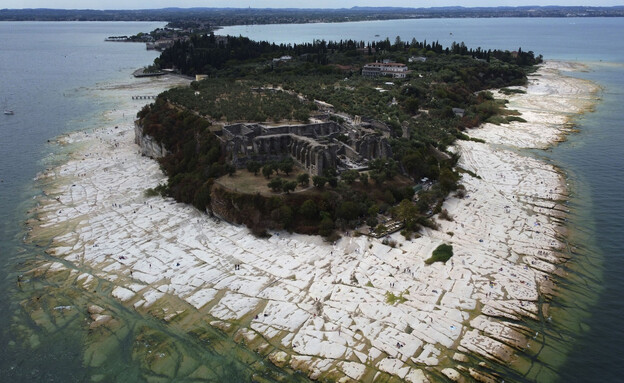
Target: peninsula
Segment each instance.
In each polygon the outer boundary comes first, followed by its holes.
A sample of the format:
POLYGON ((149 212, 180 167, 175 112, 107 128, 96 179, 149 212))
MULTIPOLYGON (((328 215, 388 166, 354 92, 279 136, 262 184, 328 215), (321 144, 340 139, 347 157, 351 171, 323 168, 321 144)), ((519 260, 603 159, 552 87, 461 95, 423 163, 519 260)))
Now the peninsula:
MULTIPOLYGON (((24 278, 44 276, 90 291, 106 285, 112 295, 127 307, 157 318, 200 340, 213 327, 297 379, 307 378, 341 382, 466 380, 492 381, 507 365, 529 375, 526 360, 532 358, 530 321, 548 317, 548 299, 554 294, 563 245, 566 191, 562 177, 554 166, 521 153, 520 148, 547 148, 570 131, 567 116, 590 109, 596 89, 587 82, 562 76, 560 71, 576 69, 563 63, 543 62, 530 51, 475 51, 460 43, 447 48, 428 42, 316 42, 301 46, 280 46, 209 34, 166 48, 154 66, 199 76, 193 83, 168 75, 135 79, 133 85, 107 89, 125 103, 110 114, 111 127, 66 135, 58 143, 77 146, 71 160, 38 176, 47 187, 31 227, 30 241, 52 244, 47 253, 57 261, 45 261, 24 278), (130 93, 151 94, 178 84, 141 109, 135 124, 125 118, 141 106, 130 93), (250 227, 227 223, 203 212, 207 210, 250 227), (399 224, 402 232, 392 232, 388 219, 399 224), (82 272, 67 266, 73 263, 89 266, 82 272), (186 56, 187 43, 201 48, 186 56), (386 68, 400 68, 396 77, 386 68)), ((182 350, 163 339, 153 354, 145 354, 144 378, 211 379, 207 361, 187 360, 182 350)), ((89 337, 93 343, 84 364, 96 366, 109 342, 120 341, 119 308, 89 305, 89 337)), ((258 381, 280 378, 264 366, 253 364, 251 376, 258 381)))

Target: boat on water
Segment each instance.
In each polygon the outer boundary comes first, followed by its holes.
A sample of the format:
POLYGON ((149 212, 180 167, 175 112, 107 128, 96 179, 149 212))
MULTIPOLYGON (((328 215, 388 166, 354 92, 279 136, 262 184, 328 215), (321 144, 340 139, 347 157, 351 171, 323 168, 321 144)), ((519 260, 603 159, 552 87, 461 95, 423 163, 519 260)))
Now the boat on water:
POLYGON ((7 108, 7 100, 5 97, 4 102, 4 115, 14 115, 14 111, 12 110, 7 108))

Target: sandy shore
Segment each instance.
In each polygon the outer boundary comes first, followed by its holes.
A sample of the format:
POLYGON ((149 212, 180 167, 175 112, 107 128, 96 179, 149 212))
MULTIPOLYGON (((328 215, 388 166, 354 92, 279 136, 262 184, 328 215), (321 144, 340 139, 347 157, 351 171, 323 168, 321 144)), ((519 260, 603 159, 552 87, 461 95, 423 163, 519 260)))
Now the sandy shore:
MULTIPOLYGON (((32 239, 55 235, 50 253, 75 266, 74 272, 78 284, 90 289, 98 277, 115 283, 112 295, 130 307, 173 321, 185 311, 198 311, 212 323, 281 365, 288 365, 313 377, 328 376, 341 381, 370 381, 381 372, 412 382, 432 380, 441 373, 452 379, 478 374, 468 362, 474 355, 496 362, 509 363, 533 334, 517 322, 517 318, 544 315, 538 297, 552 294, 552 276, 559 262, 566 191, 562 177, 554 166, 519 153, 517 148, 542 148, 560 140, 569 129, 568 118, 591 107, 595 88, 584 81, 560 76, 558 69, 571 69, 560 63, 548 63, 531 79, 526 93, 507 96, 510 108, 520 111, 527 122, 503 126, 487 125, 468 134, 486 140, 486 144, 463 140, 454 148, 462 154, 459 166, 479 176, 462 175, 467 194, 463 199, 451 198, 444 204, 454 221, 439 220, 440 230, 423 232, 423 237, 407 242, 397 233, 395 249, 368 237, 344 238, 332 245, 314 237, 275 232, 269 240, 254 238, 246 228, 217 222, 189 207, 161 197, 146 198, 143 191, 165 180, 156 162, 141 156, 134 142, 131 120, 90 133, 75 133, 61 139, 65 143, 81 143, 72 160, 39 176, 51 185, 38 210, 39 221, 33 224, 32 239), (440 243, 452 243, 455 255, 445 264, 423 264, 440 243), (389 294, 402 298, 396 303, 387 303, 389 294)), ((148 80, 140 90, 151 94, 167 84, 167 80, 148 80)), ((111 119, 137 114, 138 104, 126 103, 111 119)), ((118 98, 137 93, 136 85, 106 90, 118 98)), ((59 261, 51 269, 66 268, 59 261)))

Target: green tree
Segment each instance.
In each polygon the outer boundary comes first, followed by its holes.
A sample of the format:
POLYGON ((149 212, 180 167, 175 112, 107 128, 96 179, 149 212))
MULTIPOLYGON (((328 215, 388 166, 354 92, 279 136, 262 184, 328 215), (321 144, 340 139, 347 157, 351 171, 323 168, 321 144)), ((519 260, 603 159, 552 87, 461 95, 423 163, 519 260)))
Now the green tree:
POLYGON ((282 185, 282 190, 287 193, 294 191, 296 189, 297 183, 296 181, 284 181, 282 185))
POLYGON ((368 173, 361 172, 363 173, 359 173, 359 177, 360 181, 363 185, 368 185, 369 176, 368 173))
POLYGON ((410 200, 404 199, 393 209, 394 215, 397 219, 401 220, 407 227, 413 226, 413 222, 417 219, 418 213, 418 209, 410 200))
POLYGON ((253 173, 257 176, 262 166, 259 162, 255 161, 249 161, 248 163, 247 161, 246 167, 248 171, 253 173))
POLYGON ((297 181, 302 187, 306 187, 308 186, 310 181, 310 177, 308 173, 302 173, 297 176, 297 181))
POLYGON ((265 178, 270 178, 274 171, 273 166, 270 164, 265 164, 262 168, 262 172, 265 178))
POLYGON ((294 165, 294 163, 292 159, 289 158, 279 163, 279 169, 288 176, 290 172, 292 172, 294 165))
POLYGON ((284 182, 280 177, 275 177, 268 183, 268 187, 274 192, 277 192, 281 190, 283 186, 284 182))
POLYGON ((348 222, 348 221, 352 221, 359 217, 359 210, 355 202, 349 201, 345 201, 339 205, 336 211, 336 217, 341 218, 348 222))
POLYGON ((293 209, 286 205, 282 205, 275 209, 271 213, 271 219, 275 221, 280 223, 284 228, 289 228, 292 224, 294 215, 292 210, 293 209))
POLYGON ((325 178, 337 177, 337 172, 335 168, 327 168, 323 170, 323 176, 327 177, 325 178))
POLYGON ((411 97, 410 96, 403 104, 403 108, 406 112, 410 114, 414 114, 418 113, 420 105, 418 99, 411 97))
POLYGON ((313 185, 318 188, 321 189, 324 187, 327 182, 327 178, 326 178, 322 176, 313 176, 312 179, 313 185))
POLYGON ((336 177, 329 177, 328 179, 327 177, 327 182, 328 182, 330 186, 334 188, 337 187, 338 183, 338 178, 336 177))
POLYGON ((386 178, 384 173, 376 169, 374 169, 369 172, 369 177, 373 179, 374 180, 376 185, 378 186, 382 185, 386 178))
POLYGON ((396 200, 392 192, 388 189, 386 189, 383 195, 384 200, 387 204, 392 205, 396 202, 396 200))
POLYGON ((206 182, 198 189, 194 196, 193 204, 197 209, 201 211, 205 211, 210 204, 211 199, 210 194, 210 182, 206 182))
POLYGON ((356 170, 351 169, 346 171, 341 174, 341 179, 345 182, 350 185, 357 179, 359 174, 356 170))
POLYGON ((226 170, 229 176, 233 176, 234 175, 236 171, 236 167, 234 165, 230 164, 226 164, 225 167, 226 170))
POLYGON ((440 171, 439 182, 443 192, 448 193, 457 189, 457 182, 459 177, 449 168, 445 168, 440 171))
POLYGON ((327 237, 331 235, 332 234, 335 227, 334 222, 330 217, 329 214, 325 214, 319 225, 319 234, 325 237, 327 237))

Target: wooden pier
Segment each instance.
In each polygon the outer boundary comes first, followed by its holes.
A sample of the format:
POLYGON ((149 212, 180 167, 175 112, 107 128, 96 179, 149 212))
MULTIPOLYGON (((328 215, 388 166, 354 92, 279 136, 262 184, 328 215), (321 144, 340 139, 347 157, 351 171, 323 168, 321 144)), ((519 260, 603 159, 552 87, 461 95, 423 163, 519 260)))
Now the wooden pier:
POLYGON ((138 96, 132 96, 132 99, 135 100, 139 100, 156 99, 157 97, 158 96, 150 95, 140 95, 138 96))

